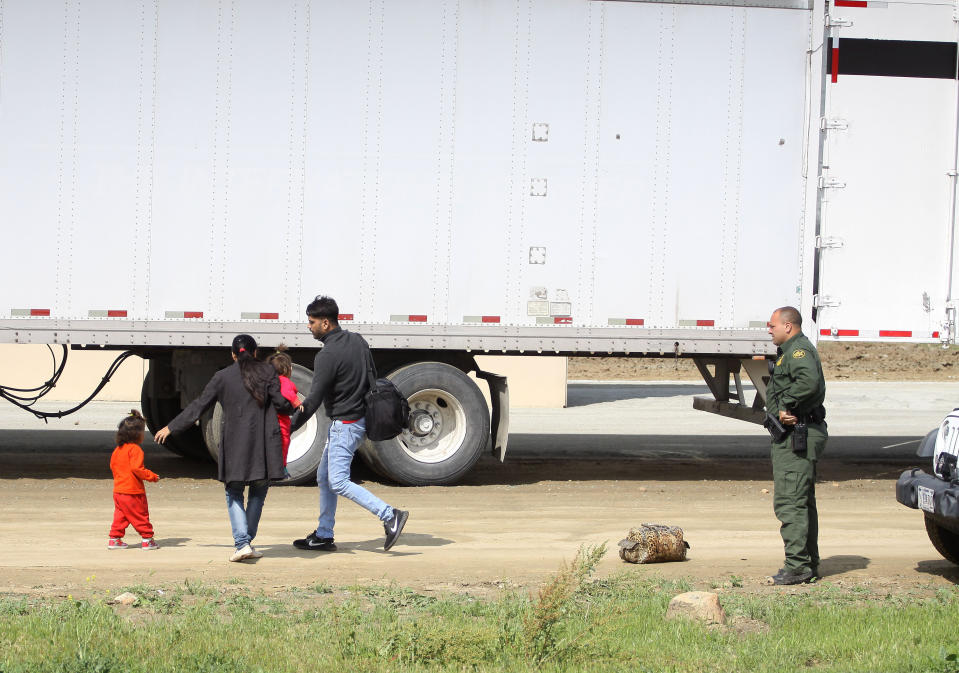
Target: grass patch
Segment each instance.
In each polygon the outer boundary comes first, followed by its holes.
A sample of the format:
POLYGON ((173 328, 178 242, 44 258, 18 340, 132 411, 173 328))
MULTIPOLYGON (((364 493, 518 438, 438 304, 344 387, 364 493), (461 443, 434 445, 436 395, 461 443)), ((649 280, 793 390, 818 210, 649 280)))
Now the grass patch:
POLYGON ((229 590, 187 583, 159 592, 140 586, 127 588, 142 598, 137 606, 119 608, 100 598, 82 600, 0 597, 0 672, 229 671, 302 671, 304 650, 310 652, 310 669, 364 671, 623 671, 923 671, 959 673, 959 651, 953 631, 959 620, 959 591, 951 588, 925 594, 889 595, 824 583, 794 591, 749 592, 729 586, 721 596, 731 624, 721 627, 663 618, 670 598, 690 588, 687 582, 643 579, 631 570, 609 578, 591 579, 592 570, 606 549, 586 546, 532 595, 508 590, 489 600, 465 595, 429 596, 395 585, 337 588, 318 585, 284 593, 281 599, 232 585, 229 590), (759 625, 763 628, 740 629, 741 624, 759 625))

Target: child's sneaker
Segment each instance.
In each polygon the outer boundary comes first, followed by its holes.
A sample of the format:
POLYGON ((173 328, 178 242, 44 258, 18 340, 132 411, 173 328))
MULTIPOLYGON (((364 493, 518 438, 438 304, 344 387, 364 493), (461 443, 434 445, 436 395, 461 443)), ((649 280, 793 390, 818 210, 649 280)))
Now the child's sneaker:
POLYGON ((124 542, 122 538, 110 538, 108 542, 107 548, 112 550, 119 549, 126 549, 130 546, 124 542))
POLYGON ((159 545, 151 538, 142 540, 141 547, 142 550, 154 550, 159 549, 159 545))

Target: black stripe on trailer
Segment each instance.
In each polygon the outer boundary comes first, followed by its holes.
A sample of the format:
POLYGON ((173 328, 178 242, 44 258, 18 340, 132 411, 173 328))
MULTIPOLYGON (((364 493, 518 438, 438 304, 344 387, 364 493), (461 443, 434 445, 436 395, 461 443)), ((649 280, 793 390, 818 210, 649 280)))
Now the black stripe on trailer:
POLYGON ((827 54, 827 72, 849 75, 950 79, 957 79, 957 42, 942 42, 845 38, 837 39, 829 38, 827 54), (833 58, 837 58, 838 70, 834 69, 833 58))

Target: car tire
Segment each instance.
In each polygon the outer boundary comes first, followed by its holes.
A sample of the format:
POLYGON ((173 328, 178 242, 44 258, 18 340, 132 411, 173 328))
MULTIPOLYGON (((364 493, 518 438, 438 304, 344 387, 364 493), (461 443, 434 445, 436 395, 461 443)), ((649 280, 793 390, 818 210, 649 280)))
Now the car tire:
POLYGON ((945 559, 955 564, 959 565, 959 533, 944 526, 928 513, 924 513, 925 526, 928 537, 935 548, 945 559))

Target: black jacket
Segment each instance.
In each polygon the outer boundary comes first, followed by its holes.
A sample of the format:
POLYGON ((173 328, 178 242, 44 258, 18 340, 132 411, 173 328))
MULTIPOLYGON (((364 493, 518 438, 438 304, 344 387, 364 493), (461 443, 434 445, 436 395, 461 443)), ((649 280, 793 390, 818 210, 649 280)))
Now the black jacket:
POLYGON ((366 412, 365 396, 369 389, 368 368, 372 360, 368 344, 362 336, 336 327, 320 339, 324 344, 315 357, 312 385, 309 394, 303 402, 304 411, 295 413, 291 419, 291 429, 295 431, 315 413, 321 403, 325 406, 326 415, 332 420, 356 420, 364 417, 366 412))
POLYGON ((223 410, 223 422, 218 469, 218 479, 223 482, 247 482, 265 479, 282 479, 284 475, 281 436, 276 412, 293 413, 293 406, 281 395, 278 377, 271 364, 257 362, 264 396, 264 407, 260 408, 243 383, 238 363, 234 364, 216 373, 199 396, 168 424, 171 433, 176 434, 185 430, 197 420, 204 411, 219 401, 223 410))

